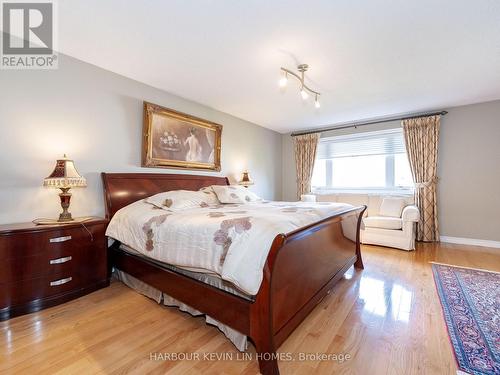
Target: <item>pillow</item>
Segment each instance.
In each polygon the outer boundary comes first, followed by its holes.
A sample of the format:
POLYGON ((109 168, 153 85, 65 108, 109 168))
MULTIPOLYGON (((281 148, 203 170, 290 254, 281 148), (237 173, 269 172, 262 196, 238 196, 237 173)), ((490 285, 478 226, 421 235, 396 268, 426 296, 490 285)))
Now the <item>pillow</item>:
POLYGON ((224 185, 213 185, 211 186, 217 197, 221 203, 237 203, 237 204, 254 202, 258 201, 262 201, 262 199, 252 192, 243 186, 233 185, 228 186, 224 185))
POLYGON ((406 204, 405 199, 403 198, 391 198, 387 197, 383 199, 380 208, 380 213, 379 211, 380 216, 393 217, 400 218, 403 210, 406 204))
POLYGON ((210 205, 214 204, 216 205, 220 205, 221 203, 218 198, 211 186, 207 186, 209 187, 204 187, 198 190, 201 192, 206 196, 208 200, 207 203, 210 205))
POLYGON ((206 194, 212 193, 210 194, 215 194, 213 188, 210 186, 206 186, 208 187, 203 187, 199 189, 199 191, 204 192, 208 193, 206 194))
POLYGON ((217 197, 214 192, 203 191, 173 190, 175 191, 162 192, 145 199, 146 202, 160 208, 174 211, 199 207, 205 207, 210 205, 219 204, 217 197))

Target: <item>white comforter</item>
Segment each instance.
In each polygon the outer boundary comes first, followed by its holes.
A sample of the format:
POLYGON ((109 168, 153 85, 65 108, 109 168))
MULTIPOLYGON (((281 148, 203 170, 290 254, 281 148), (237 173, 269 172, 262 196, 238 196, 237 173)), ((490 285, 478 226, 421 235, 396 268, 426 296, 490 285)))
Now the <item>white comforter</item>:
POLYGON ((107 229, 107 235, 155 260, 196 271, 213 273, 232 283, 247 294, 256 295, 262 282, 264 265, 273 240, 280 233, 288 233, 296 229, 315 222, 351 207, 350 205, 335 203, 285 202, 261 202, 242 205, 232 204, 217 205, 174 212, 157 208, 141 200, 119 210, 112 219, 107 229))

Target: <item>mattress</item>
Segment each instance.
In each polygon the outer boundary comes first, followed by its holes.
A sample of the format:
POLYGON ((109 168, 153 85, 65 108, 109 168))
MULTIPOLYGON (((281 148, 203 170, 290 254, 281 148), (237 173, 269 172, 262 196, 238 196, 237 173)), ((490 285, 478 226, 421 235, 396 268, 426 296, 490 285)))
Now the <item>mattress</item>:
POLYGON ((223 280, 217 275, 200 272, 195 272, 171 265, 151 258, 126 245, 121 244, 119 249, 127 253, 144 259, 160 267, 183 275, 204 283, 237 296, 253 302, 255 300, 255 296, 249 295, 239 290, 233 285, 230 282, 223 280))

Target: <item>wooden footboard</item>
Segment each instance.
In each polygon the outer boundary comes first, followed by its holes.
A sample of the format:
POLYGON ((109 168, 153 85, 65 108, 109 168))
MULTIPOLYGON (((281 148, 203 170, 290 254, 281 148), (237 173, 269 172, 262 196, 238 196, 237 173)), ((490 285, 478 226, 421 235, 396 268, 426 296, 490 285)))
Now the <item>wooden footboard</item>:
POLYGON ((261 372, 266 375, 279 373, 275 352, 278 348, 353 264, 358 268, 363 268, 360 250, 359 232, 362 216, 366 206, 349 210, 288 234, 276 237, 266 263, 263 282, 256 299, 250 311, 250 336, 259 354, 259 363, 261 372))
MULTIPOLYGON (((162 267, 149 260, 122 252, 117 242, 110 250, 110 264, 153 286, 177 299, 250 337, 256 347, 261 372, 266 375, 279 374, 276 356, 276 350, 353 264, 358 268, 363 268, 360 250, 359 230, 365 206, 346 210, 316 223, 287 234, 280 234, 274 240, 263 271, 263 281, 254 301, 247 300, 162 267)), ((228 185, 227 178, 203 176, 164 174, 106 174, 102 174, 106 205, 106 213, 109 220, 121 208, 135 201, 162 191, 181 189, 194 190, 214 184, 228 185)))

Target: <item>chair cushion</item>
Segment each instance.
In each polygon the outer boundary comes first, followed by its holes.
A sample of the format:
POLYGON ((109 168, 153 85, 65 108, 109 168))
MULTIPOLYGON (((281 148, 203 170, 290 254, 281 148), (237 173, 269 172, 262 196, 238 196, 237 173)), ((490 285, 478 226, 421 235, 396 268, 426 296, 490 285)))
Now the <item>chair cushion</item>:
POLYGON ((405 199, 401 198, 393 198, 387 197, 383 199, 380 208, 380 213, 379 211, 380 216, 389 217, 401 218, 402 211, 406 204, 405 199))
POLYGON ((391 217, 375 216, 370 217, 363 218, 364 225, 367 227, 386 229, 398 230, 402 229, 402 225, 403 223, 401 218, 391 217))

